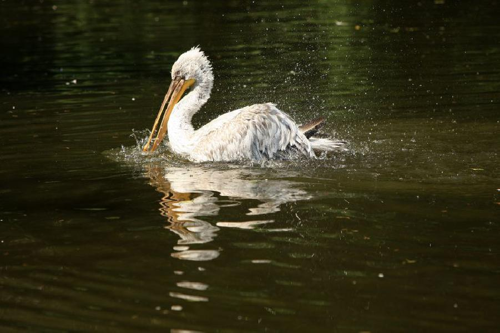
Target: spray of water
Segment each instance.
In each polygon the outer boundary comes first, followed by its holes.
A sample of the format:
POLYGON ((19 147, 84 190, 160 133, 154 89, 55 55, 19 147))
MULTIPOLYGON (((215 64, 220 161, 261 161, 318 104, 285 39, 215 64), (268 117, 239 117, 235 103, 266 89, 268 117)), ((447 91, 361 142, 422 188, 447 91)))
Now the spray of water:
MULTIPOLYGON (((103 152, 107 157, 118 162, 131 166, 135 169, 141 169, 149 167, 153 164, 164 168, 175 167, 189 167, 193 163, 173 153, 168 145, 162 145, 154 152, 144 152, 142 149, 146 142, 150 134, 150 130, 133 130, 130 136, 135 140, 135 145, 131 146, 123 146, 103 152)), ((254 169, 266 169, 285 172, 309 170, 319 168, 342 168, 345 164, 345 159, 356 155, 356 153, 348 148, 342 151, 325 153, 327 152, 320 153, 315 160, 304 158, 289 160, 242 161, 238 161, 230 163, 220 162, 207 162, 201 164, 205 167, 220 169, 247 168, 254 169)))

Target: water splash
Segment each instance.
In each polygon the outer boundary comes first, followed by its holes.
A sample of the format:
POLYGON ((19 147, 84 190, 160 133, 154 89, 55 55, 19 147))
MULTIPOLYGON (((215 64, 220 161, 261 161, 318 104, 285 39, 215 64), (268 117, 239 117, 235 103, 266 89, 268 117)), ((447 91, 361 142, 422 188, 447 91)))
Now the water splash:
MULTIPOLYGON (((269 169, 282 171, 285 175, 293 171, 300 172, 311 169, 322 168, 338 168, 343 166, 346 157, 351 156, 355 156, 357 153, 351 149, 347 142, 341 150, 334 152, 323 152, 317 155, 317 159, 312 160, 305 157, 291 160, 240 161, 230 162, 206 162, 195 165, 202 165, 209 168, 215 168, 220 170, 229 169, 239 169, 243 168, 254 169, 269 169)), ((140 169, 153 164, 157 167, 161 165, 163 168, 176 167, 188 167, 194 165, 193 163, 172 152, 169 145, 160 145, 156 151, 152 152, 144 152, 142 149, 146 143, 150 134, 150 130, 132 130, 131 136, 135 141, 135 146, 123 146, 103 152, 109 159, 140 169)))

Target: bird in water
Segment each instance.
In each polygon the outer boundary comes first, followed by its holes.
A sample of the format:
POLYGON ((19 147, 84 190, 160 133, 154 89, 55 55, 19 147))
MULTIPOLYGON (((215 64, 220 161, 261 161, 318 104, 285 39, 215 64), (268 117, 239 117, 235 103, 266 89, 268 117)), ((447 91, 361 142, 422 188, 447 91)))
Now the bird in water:
POLYGON ((172 81, 163 101, 149 138, 142 150, 147 151, 155 151, 167 134, 173 152, 194 162, 221 161, 260 161, 274 159, 289 159, 301 157, 316 158, 315 151, 332 151, 342 147, 343 143, 326 138, 318 138, 314 136, 326 119, 320 118, 299 127, 290 117, 271 103, 256 104, 223 114, 195 131, 191 121, 193 116, 208 101, 213 85, 214 78, 210 61, 198 47, 194 47, 180 56, 173 66, 171 71, 172 81), (183 94, 189 87, 190 91, 182 98, 183 94))

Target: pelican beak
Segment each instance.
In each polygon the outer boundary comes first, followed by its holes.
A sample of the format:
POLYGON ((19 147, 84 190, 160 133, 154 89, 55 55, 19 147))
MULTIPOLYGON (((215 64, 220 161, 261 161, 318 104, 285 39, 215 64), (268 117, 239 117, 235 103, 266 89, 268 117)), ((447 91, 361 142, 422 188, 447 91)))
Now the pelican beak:
POLYGON ((167 92, 165 96, 162 104, 152 129, 151 134, 146 144, 143 148, 143 151, 155 151, 164 138, 167 132, 167 125, 174 106, 178 103, 186 89, 193 85, 196 81, 192 79, 185 80, 177 76, 171 83, 167 92), (150 147, 153 137, 160 122, 161 118, 161 123, 159 128, 155 139, 150 150, 150 147), (169 102, 165 112, 163 112, 167 102, 169 102))

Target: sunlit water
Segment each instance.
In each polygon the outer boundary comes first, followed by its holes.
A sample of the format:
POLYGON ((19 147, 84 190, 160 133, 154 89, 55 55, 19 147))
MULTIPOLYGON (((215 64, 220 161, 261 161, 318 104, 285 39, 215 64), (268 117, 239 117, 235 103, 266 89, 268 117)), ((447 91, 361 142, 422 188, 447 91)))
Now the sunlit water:
POLYGON ((496 331, 500 323, 499 253, 500 189, 499 164, 500 132, 500 60, 498 2, 453 4, 449 1, 422 1, 412 6, 389 1, 193 2, 78 1, 70 2, 2 1, 1 8, 0 145, 0 330, 67 331, 302 331, 377 332, 400 331, 496 331), (328 120, 324 133, 348 141, 348 150, 310 161, 271 162, 257 165, 211 163, 196 165, 175 156, 165 148, 159 154, 142 154, 139 144, 150 128, 169 82, 169 69, 179 54, 199 43, 212 60, 216 77, 212 98, 195 119, 197 127, 220 114, 256 102, 274 102, 300 123, 323 114, 328 120))

